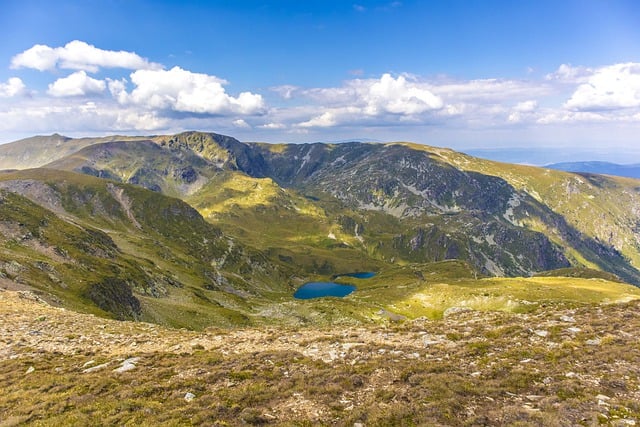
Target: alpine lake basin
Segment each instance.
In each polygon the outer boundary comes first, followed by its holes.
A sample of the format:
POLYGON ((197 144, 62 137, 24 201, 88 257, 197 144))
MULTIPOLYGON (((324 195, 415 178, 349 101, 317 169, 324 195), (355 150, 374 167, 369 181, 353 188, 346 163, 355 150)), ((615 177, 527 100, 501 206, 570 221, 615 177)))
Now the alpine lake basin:
MULTIPOLYGON (((356 286, 348 284, 342 284, 334 282, 308 282, 297 289, 293 296, 297 299, 309 299, 325 297, 344 297, 350 294, 356 290, 356 286)), ((332 280, 342 277, 351 277, 361 279, 366 279, 374 277, 377 274, 374 272, 358 272, 352 273, 340 274, 332 276, 332 280)))

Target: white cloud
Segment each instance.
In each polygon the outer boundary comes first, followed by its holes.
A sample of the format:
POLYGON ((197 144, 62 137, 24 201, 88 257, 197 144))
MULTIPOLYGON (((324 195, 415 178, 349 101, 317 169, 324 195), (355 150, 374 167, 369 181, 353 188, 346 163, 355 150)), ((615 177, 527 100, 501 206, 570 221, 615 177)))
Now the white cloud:
POLYGON ((520 99, 530 99, 531 96, 542 96, 550 94, 553 90, 549 85, 533 81, 523 81, 503 79, 479 79, 475 80, 446 82, 436 82, 429 86, 431 91, 442 98, 448 103, 453 102, 478 103, 482 104, 493 103, 512 103, 520 99))
POLYGON ((640 63, 622 63, 601 68, 595 71, 586 83, 580 85, 564 105, 567 109, 575 111, 592 111, 634 108, 640 107, 640 63))
POLYGON ((620 120, 595 112, 582 112, 560 111, 553 111, 544 115, 537 119, 537 122, 541 124, 560 124, 583 123, 605 123, 620 120))
POLYGON ((149 109, 168 110, 191 113, 216 115, 247 114, 259 114, 264 111, 265 105, 261 95, 248 92, 242 92, 236 97, 228 95, 223 86, 228 82, 211 75, 190 72, 179 67, 175 67, 169 70, 137 70, 130 75, 132 83, 136 86, 130 94, 125 92, 124 84, 116 82, 110 83, 110 89, 121 103, 141 106, 149 109))
POLYGON ((528 100, 521 102, 517 103, 513 108, 507 119, 511 123, 519 123, 523 121, 528 118, 531 118, 533 113, 536 111, 538 105, 536 100, 528 100))
POLYGON ((161 65, 152 63, 133 52, 104 50, 79 40, 74 40, 61 47, 52 48, 46 45, 37 44, 12 58, 11 68, 32 68, 40 71, 51 70, 58 68, 65 69, 82 70, 90 72, 96 72, 101 68, 150 69, 160 69, 161 65))
POLYGON ((519 102, 514 108, 515 112, 527 113, 535 111, 537 107, 537 101, 533 100, 526 100, 528 101, 519 102))
POLYGON ((6 98, 13 97, 20 94, 24 92, 25 86, 21 79, 16 77, 13 77, 8 79, 6 83, 0 83, 0 98, 6 98))
POLYGON ((237 119, 232 122, 235 127, 242 128, 249 128, 251 127, 245 120, 241 119, 237 119))
POLYGON ((547 74, 545 78, 547 80, 553 80, 562 82, 577 83, 586 81, 593 72, 591 68, 579 66, 575 67, 568 64, 561 64, 557 70, 553 73, 547 74))
POLYGON ((291 93, 311 99, 315 106, 311 111, 307 111, 307 119, 298 121, 297 127, 330 127, 346 122, 356 123, 364 121, 378 120, 383 123, 389 121, 412 120, 419 116, 442 109, 444 104, 440 97, 432 93, 426 85, 404 75, 395 78, 389 74, 384 74, 378 79, 355 79, 347 81, 342 87, 301 90, 291 93))
POLYGON ((264 129, 278 130, 285 129, 287 126, 285 124, 279 123, 275 123, 271 122, 260 126, 258 127, 264 129))
POLYGON ((336 125, 336 118, 333 112, 326 112, 322 114, 307 121, 298 124, 297 126, 305 128, 306 127, 330 127, 336 125))
POLYGON ((313 89, 303 92, 306 96, 333 107, 351 107, 360 109, 362 114, 372 116, 387 114, 414 115, 440 109, 443 105, 442 99, 431 92, 427 85, 407 79, 404 75, 395 78, 387 73, 382 75, 380 79, 356 79, 347 81, 343 87, 323 89, 313 89))
POLYGON ((419 114, 432 110, 436 110, 442 108, 443 104, 442 99, 435 95, 427 89, 420 87, 417 83, 409 82, 403 75, 395 79, 389 74, 384 74, 380 79, 367 87, 365 86, 365 91, 361 92, 362 98, 366 102, 365 112, 369 115, 377 115, 383 112, 408 115, 419 114))
POLYGON ((127 102, 128 93, 126 89, 127 81, 124 79, 118 80, 114 80, 107 78, 108 89, 112 95, 119 103, 123 104, 127 102))
POLYGON ((0 132, 23 132, 31 134, 60 132, 58 133, 93 134, 107 134, 117 132, 145 132, 168 128, 172 124, 168 119, 160 117, 154 112, 147 112, 134 108, 124 108, 113 103, 102 102, 98 104, 93 102, 80 103, 74 102, 70 104, 66 98, 51 98, 47 99, 26 99, 25 102, 5 109, 0 109, 0 132))
POLYGON ((283 86, 279 86, 270 88, 270 90, 278 94, 284 99, 292 99, 294 96, 300 89, 299 87, 291 85, 281 85, 283 86))
POLYGON ((106 81, 94 79, 88 76, 85 71, 78 71, 66 77, 57 80, 49 85, 47 93, 52 96, 57 97, 82 96, 101 93, 105 91, 106 87, 106 81))

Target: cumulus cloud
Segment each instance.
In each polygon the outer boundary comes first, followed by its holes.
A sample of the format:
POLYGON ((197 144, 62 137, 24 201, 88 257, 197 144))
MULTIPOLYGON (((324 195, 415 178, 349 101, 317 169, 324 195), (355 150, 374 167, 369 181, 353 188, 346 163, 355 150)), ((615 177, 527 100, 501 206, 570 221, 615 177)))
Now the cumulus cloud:
POLYGON ((281 123, 275 123, 271 122, 263 125, 258 126, 263 129, 278 130, 285 129, 287 126, 281 123))
POLYGON ((90 72, 96 72, 101 68, 148 69, 158 69, 162 68, 160 64, 152 63, 133 52, 105 50, 101 49, 82 41, 74 40, 61 47, 53 48, 49 46, 37 44, 12 58, 11 68, 32 68, 40 71, 53 70, 57 68, 65 69, 82 70, 90 72))
POLYGON ((522 121, 527 118, 531 117, 533 112, 535 112, 538 106, 537 101, 533 100, 529 100, 517 103, 513 108, 507 119, 509 123, 518 123, 522 121))
POLYGON ((224 86, 228 82, 211 75, 190 72, 179 67, 175 67, 169 70, 137 70, 130 75, 131 81, 136 87, 130 93, 126 93, 125 83, 116 81, 110 82, 109 87, 111 91, 120 103, 138 105, 146 108, 199 114, 220 115, 240 114, 244 115, 259 114, 264 111, 265 104, 261 95, 248 92, 241 92, 236 98, 226 93, 224 86))
POLYGON ((365 112, 369 115, 377 115, 381 112, 409 115, 423 113, 427 111, 440 109, 443 105, 442 99, 427 89, 420 87, 417 83, 409 82, 403 75, 395 79, 389 74, 384 74, 379 80, 363 87, 360 93, 362 100, 366 103, 365 112))
POLYGON ((235 127, 242 128, 249 128, 251 127, 245 120, 241 119, 237 119, 232 122, 232 123, 235 127))
POLYGON ((93 79, 87 75, 85 71, 78 71, 66 77, 57 80, 48 86, 48 94, 55 97, 82 96, 101 93, 105 91, 107 84, 102 80, 93 79))
POLYGON ((170 120, 158 116, 155 112, 141 111, 136 108, 125 108, 104 102, 98 103, 91 102, 80 103, 76 102, 70 103, 64 98, 50 98, 46 102, 36 99, 26 99, 24 104, 14 105, 10 108, 0 109, 0 132, 11 132, 20 131, 34 134, 58 132, 63 133, 85 133, 142 132, 154 131, 164 129, 171 125, 170 120))
POLYGON ((8 79, 6 83, 0 83, 0 98, 6 98, 13 97, 20 94, 24 92, 25 86, 21 79, 16 77, 13 77, 8 79))
POLYGON ((533 100, 526 100, 528 101, 519 102, 513 109, 517 112, 526 113, 535 111, 537 107, 537 101, 533 100))
POLYGON ((575 111, 592 111, 636 108, 640 107, 640 63, 622 63, 600 68, 591 75, 586 83, 580 85, 564 105, 567 109, 575 111))
POLYGON ((279 86, 270 88, 270 90, 276 93, 282 97, 284 99, 292 99, 297 92, 299 92, 300 88, 296 86, 290 85, 281 85, 283 86, 279 86))
POLYGON ((334 113, 330 112, 326 112, 322 114, 307 121, 298 124, 297 126, 305 128, 306 127, 330 127, 336 125, 336 118, 334 113))
POLYGON ((504 79, 475 79, 477 80, 436 82, 429 86, 430 90, 435 94, 450 102, 466 102, 486 104, 489 103, 500 103, 507 102, 511 103, 515 100, 537 96, 542 96, 550 94, 553 90, 551 86, 532 81, 524 81, 504 79))
POLYGON ((343 87, 323 89, 314 89, 306 91, 305 95, 331 106, 342 107, 352 107, 359 108, 364 115, 373 116, 387 113, 405 115, 419 114, 442 108, 443 104, 442 99, 431 92, 427 85, 410 80, 403 75, 396 78, 385 72, 380 79, 356 79, 347 81, 343 87))
POLYGON ((558 69, 554 72, 546 75, 545 79, 551 81, 555 80, 556 81, 567 82, 571 83, 584 82, 594 72, 591 68, 579 66, 575 67, 569 64, 561 64, 558 69))
POLYGON ((295 93, 309 98, 320 105, 320 111, 306 120, 299 122, 296 126, 303 127, 330 127, 349 120, 354 122, 385 118, 395 121, 410 118, 442 109, 444 104, 441 98, 430 91, 426 84, 421 83, 402 75, 396 78, 388 74, 384 74, 378 79, 355 79, 347 81, 342 87, 301 90, 295 93))

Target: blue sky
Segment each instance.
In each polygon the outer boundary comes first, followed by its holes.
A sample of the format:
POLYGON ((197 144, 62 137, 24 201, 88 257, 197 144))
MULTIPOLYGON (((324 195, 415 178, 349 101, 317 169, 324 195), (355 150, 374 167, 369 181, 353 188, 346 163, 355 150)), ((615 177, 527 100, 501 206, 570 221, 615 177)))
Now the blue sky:
POLYGON ((0 143, 35 134, 61 133, 72 136, 115 134, 158 134, 193 129, 226 133, 247 141, 290 142, 337 141, 355 138, 384 141, 405 140, 469 151, 498 152, 504 160, 537 163, 560 160, 599 159, 627 162, 640 161, 640 3, 636 1, 488 1, 149 1, 115 0, 55 1, 1 0, 0 26, 4 37, 0 47, 0 143))

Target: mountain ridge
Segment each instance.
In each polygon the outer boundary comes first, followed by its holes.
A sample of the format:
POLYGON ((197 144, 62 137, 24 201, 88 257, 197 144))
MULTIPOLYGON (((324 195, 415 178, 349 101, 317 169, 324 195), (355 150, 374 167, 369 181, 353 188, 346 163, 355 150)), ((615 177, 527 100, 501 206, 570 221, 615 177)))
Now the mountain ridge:
POLYGON ((596 161, 584 161, 582 162, 565 162, 550 164, 545 166, 546 168, 571 172, 581 173, 602 174, 618 176, 631 178, 640 179, 640 164, 620 164, 608 162, 596 161))
MULTIPOLYGON (((21 140, 6 149, 0 146, 0 157, 10 166, 41 166, 45 168, 0 173, 0 186, 21 197, 40 191, 30 202, 40 205, 40 215, 56 215, 64 222, 103 231, 119 251, 120 271, 113 275, 100 263, 99 293, 88 299, 116 317, 140 317, 165 324, 200 328, 212 323, 245 324, 340 321, 359 322, 380 318, 376 313, 400 312, 404 316, 441 316, 448 306, 434 305, 425 299, 438 280, 454 284, 459 297, 442 299, 450 305, 466 294, 463 286, 492 287, 491 277, 510 277, 498 294, 519 289, 520 277, 547 274, 572 276, 586 287, 590 277, 640 284, 639 184, 635 180, 595 175, 586 176, 540 168, 506 164, 476 158, 448 149, 402 142, 389 143, 295 144, 243 143, 230 136, 192 131, 173 135, 67 140, 69 150, 55 153, 55 159, 40 165, 60 138, 21 140), (291 301, 293 290, 303 283, 354 271, 377 271, 379 276, 359 283, 358 293, 337 305, 321 302, 301 304, 291 301), (28 159, 19 154, 27 149, 34 151, 28 159), (18 156, 15 165, 7 163, 12 154, 18 156), (409 295, 421 295, 417 306, 409 295), (409 305, 412 311, 397 308, 400 303, 409 305), (128 301, 128 311, 120 310, 124 301, 128 301), (119 301, 131 289, 131 298, 119 301), (214 241, 217 249, 207 248, 214 241)), ((61 291, 48 279, 37 289, 76 301, 74 307, 86 307, 86 290, 61 291)), ((498 296, 486 306, 522 310, 527 306, 498 296)), ((8 233, 3 240, 8 256, 26 250, 8 233)), ((24 274, 30 284, 43 275, 28 267, 24 274)), ((49 257, 45 262, 59 269, 64 262, 49 257)), ((21 259, 37 256, 30 252, 21 259)))

